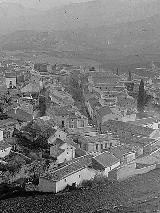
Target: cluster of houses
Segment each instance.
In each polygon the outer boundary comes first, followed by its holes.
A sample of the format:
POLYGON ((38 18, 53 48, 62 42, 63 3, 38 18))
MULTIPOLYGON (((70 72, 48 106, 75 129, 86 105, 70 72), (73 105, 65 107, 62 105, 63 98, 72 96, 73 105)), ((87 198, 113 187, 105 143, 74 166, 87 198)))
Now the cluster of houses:
POLYGON ((98 70, 63 64, 59 65, 52 65, 45 63, 34 64, 29 61, 18 62, 6 59, 1 62, 0 67, 2 74, 2 78, 0 87, 3 87, 0 93, 0 156, 0 183, 6 182, 12 184, 20 179, 24 180, 26 184, 35 184, 29 180, 37 177, 36 190, 47 192, 58 192, 66 188, 67 185, 77 186, 84 181, 91 180, 98 176, 111 178, 112 171, 117 172, 128 165, 134 164, 136 170, 136 159, 153 154, 160 148, 160 133, 159 128, 160 120, 156 117, 152 117, 147 114, 138 113, 136 100, 128 91, 128 85, 133 85, 133 81, 124 78, 124 75, 115 74, 111 71, 99 71, 98 70), (84 113, 68 90, 68 86, 76 75, 76 90, 80 90, 83 95, 82 101, 84 105, 84 113))

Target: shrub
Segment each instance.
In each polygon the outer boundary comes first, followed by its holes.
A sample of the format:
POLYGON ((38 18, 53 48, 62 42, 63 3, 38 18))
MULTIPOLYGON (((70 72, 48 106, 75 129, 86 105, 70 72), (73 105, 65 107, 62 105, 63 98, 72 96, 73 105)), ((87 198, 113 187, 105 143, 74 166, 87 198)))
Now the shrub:
POLYGON ((93 183, 93 182, 89 180, 84 180, 86 181, 83 181, 81 185, 82 185, 83 188, 91 188, 93 183))

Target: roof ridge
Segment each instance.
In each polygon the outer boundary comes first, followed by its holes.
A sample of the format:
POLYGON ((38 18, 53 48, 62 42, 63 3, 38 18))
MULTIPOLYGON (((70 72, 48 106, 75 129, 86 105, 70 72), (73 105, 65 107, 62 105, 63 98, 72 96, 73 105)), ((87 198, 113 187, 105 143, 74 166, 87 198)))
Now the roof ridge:
MULTIPOLYGON (((92 156, 88 154, 77 158, 75 158, 76 160, 75 162, 74 159, 71 161, 67 162, 67 164, 62 167, 59 168, 53 171, 53 173, 62 169, 63 169, 68 166, 79 161, 80 158, 85 158, 83 157, 90 156, 90 157, 92 156), (78 159, 78 160, 77 161, 77 159, 78 159), (72 163, 72 161, 73 161, 73 162, 72 163)), ((52 173, 52 172, 51 171, 51 173, 52 173)))

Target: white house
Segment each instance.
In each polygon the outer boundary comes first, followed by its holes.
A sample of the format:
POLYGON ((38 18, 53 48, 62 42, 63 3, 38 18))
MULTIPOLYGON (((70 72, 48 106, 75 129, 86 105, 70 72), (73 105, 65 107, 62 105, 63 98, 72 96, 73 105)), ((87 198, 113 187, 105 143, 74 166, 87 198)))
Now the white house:
POLYGON ((48 142, 49 144, 53 144, 54 143, 56 139, 59 139, 63 141, 66 141, 67 133, 63 131, 59 128, 58 127, 54 127, 55 131, 55 133, 51 136, 48 138, 48 142))
POLYGON ((17 80, 15 73, 11 72, 7 73, 5 73, 6 83, 7 88, 12 88, 16 87, 16 78, 17 80))
POLYGON ((69 161, 75 158, 75 147, 74 147, 67 143, 59 139, 56 139, 54 143, 50 147, 50 156, 57 158, 57 163, 59 164, 64 162, 69 161))
POLYGON ((87 155, 75 159, 68 164, 63 167, 56 170, 51 171, 41 176, 40 175, 39 182, 39 186, 38 184, 39 191, 46 192, 54 192, 56 193, 63 190, 68 185, 73 186, 71 185, 77 186, 83 182, 85 180, 89 180, 93 178, 95 174, 92 169, 91 171, 88 167, 92 162, 91 156, 87 155))
POLYGON ((3 158, 7 156, 7 154, 8 156, 10 152, 12 148, 12 146, 11 145, 7 143, 2 140, 1 142, 0 140, 0 158, 3 158))
POLYGON ((93 168, 97 170, 101 171, 101 172, 104 176, 108 177, 108 173, 112 170, 118 167, 119 165, 120 167, 120 160, 117 158, 111 153, 107 151, 106 151, 102 153, 93 158, 93 168))

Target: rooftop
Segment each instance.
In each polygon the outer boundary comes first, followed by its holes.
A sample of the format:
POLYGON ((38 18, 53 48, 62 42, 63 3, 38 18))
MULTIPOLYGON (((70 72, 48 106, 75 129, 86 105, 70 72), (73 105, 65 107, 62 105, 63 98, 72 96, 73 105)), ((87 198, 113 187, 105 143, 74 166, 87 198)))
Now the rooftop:
POLYGON ((127 146, 121 145, 118 146, 112 147, 110 150, 110 151, 113 155, 119 159, 123 157, 123 156, 128 154, 132 152, 130 150, 125 147, 127 146))
POLYGON ((85 155, 87 156, 81 156, 83 157, 76 158, 73 160, 69 162, 70 163, 61 168, 56 170, 50 171, 49 173, 45 173, 45 174, 41 176, 48 179, 49 179, 53 181, 58 181, 65 178, 66 177, 81 170, 90 164, 91 164, 92 160, 91 161, 91 156, 89 155, 85 155))
POLYGON ((21 109, 17 108, 18 109, 12 109, 6 112, 7 116, 16 120, 25 122, 28 121, 32 121, 33 119, 32 115, 26 112, 21 109))
POLYGON ((13 119, 9 118, 8 119, 2 120, 0 120, 0 127, 11 125, 15 124, 16 123, 18 122, 13 119))
POLYGON ((102 107, 97 110, 98 116, 102 117, 108 114, 112 114, 112 112, 110 108, 111 107, 105 106, 103 107, 102 107))
POLYGON ((127 132, 129 132, 133 134, 147 136, 149 137, 150 135, 154 130, 151 128, 139 126, 132 124, 128 122, 125 122, 113 120, 109 120, 108 122, 103 123, 102 129, 104 132, 108 129, 109 131, 109 129, 114 132, 114 131, 121 130, 127 132))
POLYGON ((119 159, 117 158, 111 153, 107 151, 104 152, 93 158, 105 168, 109 167, 119 162, 119 159))
POLYGON ((12 145, 11 145, 5 141, 3 140, 1 141, 0 142, 0 150, 10 148, 8 147, 12 147, 12 145))
POLYGON ((5 75, 6 78, 16 78, 16 73, 12 72, 6 72, 5 75))

